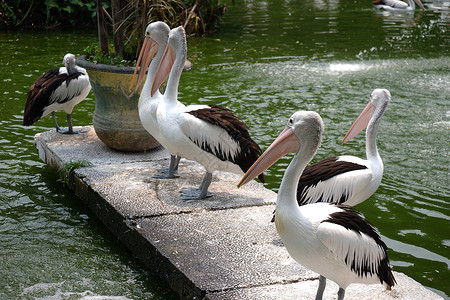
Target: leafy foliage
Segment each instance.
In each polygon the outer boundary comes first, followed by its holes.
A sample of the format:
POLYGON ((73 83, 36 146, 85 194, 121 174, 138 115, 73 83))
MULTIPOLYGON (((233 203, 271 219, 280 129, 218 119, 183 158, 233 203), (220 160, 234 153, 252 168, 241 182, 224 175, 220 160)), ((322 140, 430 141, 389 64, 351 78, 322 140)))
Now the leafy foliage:
MULTIPOLYGON (((113 44, 111 43, 108 44, 108 52, 104 53, 102 52, 98 43, 94 43, 91 45, 87 46, 84 50, 86 56, 86 60, 90 61, 97 64, 102 64, 118 66, 130 66, 134 67, 136 63, 135 57, 130 57, 127 59, 119 55, 115 56, 110 53, 114 53, 113 44)), ((125 54, 132 55, 130 51, 126 51, 125 54)))
POLYGON ((71 26, 93 26, 96 20, 95 9, 95 0, 0 0, 0 26, 9 28, 20 27, 42 28, 40 27, 51 28, 60 26, 64 27, 71 26))
MULTIPOLYGON (((124 7, 126 17, 117 24, 124 31, 123 46, 123 56, 119 55, 112 49, 111 42, 108 46, 108 51, 104 51, 99 47, 92 45, 86 48, 86 59, 97 63, 134 66, 134 62, 136 58, 143 41, 145 29, 150 22, 158 20, 166 22, 171 28, 181 26, 185 28, 188 35, 203 35, 210 31, 220 29, 221 18, 225 11, 225 5, 220 3, 220 0, 126 0, 124 7)), ((107 27, 114 27, 110 25, 107 27)))
MULTIPOLYGON (((100 46, 91 45, 86 48, 86 58, 91 61, 99 63, 119 65, 133 65, 143 41, 145 29, 150 22, 158 20, 166 22, 170 27, 183 26, 187 34, 200 36, 212 31, 220 29, 221 18, 225 11, 226 5, 217 0, 102 0, 100 12, 105 15, 103 27, 107 33, 101 36, 113 36, 113 40, 107 47, 107 41, 99 36, 99 40, 104 40, 103 44, 106 49, 102 50, 100 46), (112 10, 113 3, 119 3, 122 9, 118 10, 123 17, 115 19, 112 10), (117 34, 119 30, 124 33, 117 34)), ((50 28, 61 27, 89 27, 97 29, 97 0, 0 0, 0 27, 50 28)))

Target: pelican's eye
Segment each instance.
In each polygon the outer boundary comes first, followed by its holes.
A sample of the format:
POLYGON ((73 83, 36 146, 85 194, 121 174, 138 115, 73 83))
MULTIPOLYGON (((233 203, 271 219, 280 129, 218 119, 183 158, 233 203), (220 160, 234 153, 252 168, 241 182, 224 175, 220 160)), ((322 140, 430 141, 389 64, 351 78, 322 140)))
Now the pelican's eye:
POLYGON ((292 118, 291 117, 288 121, 287 126, 292 126, 294 122, 294 119, 292 118))
POLYGON ((146 36, 150 36, 151 32, 150 34, 150 31, 146 31, 146 35, 145 33, 146 36))

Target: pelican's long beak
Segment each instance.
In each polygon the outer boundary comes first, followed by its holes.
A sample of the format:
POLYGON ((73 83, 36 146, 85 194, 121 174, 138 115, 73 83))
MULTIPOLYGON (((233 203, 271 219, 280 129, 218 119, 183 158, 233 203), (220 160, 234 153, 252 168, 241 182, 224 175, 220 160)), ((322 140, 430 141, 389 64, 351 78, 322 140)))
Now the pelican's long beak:
POLYGON ((248 170, 241 180, 237 186, 238 188, 243 185, 247 183, 257 176, 262 173, 271 166, 282 157, 287 154, 293 152, 298 152, 300 145, 300 141, 293 131, 291 127, 286 127, 280 135, 276 139, 259 158, 248 170))
POLYGON ((375 106, 369 100, 369 102, 364 109, 350 128, 342 141, 342 143, 348 142, 349 141, 359 134, 362 130, 366 128, 375 110, 375 106))
POLYGON ((423 10, 425 10, 425 8, 421 2, 420 0, 414 0, 419 7, 423 10))
POLYGON ((151 96, 153 96, 168 76, 170 72, 175 61, 176 55, 175 53, 170 46, 171 45, 167 45, 167 46, 164 53, 157 70, 152 86, 151 92, 151 96))
POLYGON ((145 37, 143 45, 140 52, 135 70, 132 79, 130 87, 130 91, 133 85, 137 71, 140 66, 140 70, 136 85, 134 92, 137 91, 145 76, 145 74, 149 66, 150 62, 153 58, 157 52, 158 44, 149 37, 145 37))

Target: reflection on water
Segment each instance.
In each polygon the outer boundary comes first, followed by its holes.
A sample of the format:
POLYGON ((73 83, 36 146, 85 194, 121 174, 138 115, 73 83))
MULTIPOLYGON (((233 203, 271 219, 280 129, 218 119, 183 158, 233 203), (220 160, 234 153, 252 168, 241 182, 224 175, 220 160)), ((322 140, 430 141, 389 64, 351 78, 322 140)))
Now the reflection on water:
MULTIPOLYGON (((326 126, 323 143, 315 160, 338 154, 365 156, 363 134, 345 145, 340 144, 344 134, 366 104, 373 89, 386 88, 391 91, 392 101, 381 122, 378 134, 378 146, 385 165, 383 182, 376 194, 358 207, 380 231, 390 249, 389 254, 395 270, 403 272, 443 295, 448 295, 450 233, 447 229, 450 216, 448 170, 448 141, 450 125, 449 20, 445 2, 428 2, 425 6, 438 8, 412 14, 381 14, 366 3, 327 0, 308 1, 252 1, 229 5, 222 32, 214 36, 188 40, 188 57, 195 67, 181 77, 180 100, 186 103, 209 103, 223 105, 237 112, 249 126, 252 135, 264 150, 285 125, 289 116, 301 108, 320 112, 326 126)), ((28 88, 40 74, 61 64, 62 57, 69 51, 77 55, 97 38, 92 33, 36 32, 0 33, 1 56, 0 91, 0 259, 0 268, 5 279, 0 284, 0 298, 30 298, 59 299, 99 297, 103 299, 164 299, 173 297, 166 287, 127 253, 65 186, 58 182, 58 175, 39 160, 33 145, 33 138, 36 133, 53 128, 53 121, 48 116, 27 129, 21 126, 23 108, 28 88)), ((76 107, 73 114, 74 124, 91 124, 94 102, 92 94, 76 107)), ((276 191, 285 169, 290 161, 290 157, 281 160, 266 173, 267 187, 276 191)))

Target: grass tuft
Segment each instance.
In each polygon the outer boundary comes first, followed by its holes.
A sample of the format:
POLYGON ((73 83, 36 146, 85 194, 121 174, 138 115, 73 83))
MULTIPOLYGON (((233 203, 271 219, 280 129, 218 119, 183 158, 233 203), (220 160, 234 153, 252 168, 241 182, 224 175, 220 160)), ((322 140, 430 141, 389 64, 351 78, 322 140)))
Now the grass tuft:
POLYGON ((63 183, 64 184, 69 185, 69 183, 68 179, 71 172, 75 169, 83 167, 90 167, 94 165, 90 162, 85 160, 80 160, 76 161, 71 161, 64 163, 58 171, 60 177, 58 181, 63 183))

